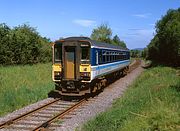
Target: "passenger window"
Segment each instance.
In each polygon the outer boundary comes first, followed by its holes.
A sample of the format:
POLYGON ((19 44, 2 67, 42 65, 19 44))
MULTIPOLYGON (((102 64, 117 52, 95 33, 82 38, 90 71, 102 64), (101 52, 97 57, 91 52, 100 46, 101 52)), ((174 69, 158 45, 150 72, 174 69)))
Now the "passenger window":
POLYGON ((109 52, 106 52, 106 62, 109 62, 110 58, 109 52))
POLYGON ((98 51, 96 51, 96 64, 97 66, 99 62, 98 61, 98 51))
POLYGON ((103 63, 105 63, 105 55, 103 55, 103 63))
POLYGON ((102 58, 103 60, 102 56, 102 52, 100 50, 99 55, 99 64, 102 64, 102 58))
POLYGON ((101 63, 105 63, 106 61, 106 52, 104 50, 102 53, 102 60, 103 62, 101 63))

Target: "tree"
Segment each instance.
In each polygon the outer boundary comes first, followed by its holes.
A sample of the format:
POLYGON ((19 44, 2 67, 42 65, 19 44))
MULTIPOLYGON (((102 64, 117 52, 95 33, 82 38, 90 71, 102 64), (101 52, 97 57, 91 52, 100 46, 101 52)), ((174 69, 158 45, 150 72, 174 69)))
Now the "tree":
POLYGON ((12 31, 12 42, 10 46, 14 49, 14 55, 13 53, 14 59, 13 57, 13 62, 17 64, 22 64, 37 63, 38 61, 38 57, 40 54, 40 48, 42 47, 41 42, 41 38, 35 28, 29 26, 29 25, 24 24, 14 28, 12 31))
POLYGON ((159 52, 159 47, 158 49, 159 45, 159 39, 156 35, 151 41, 149 45, 148 44, 147 53, 147 59, 153 60, 156 61, 160 61, 159 52))
POLYGON ((97 29, 93 29, 91 36, 91 39, 98 41, 109 43, 111 42, 112 31, 110 27, 109 28, 107 24, 101 24, 97 29))
POLYGON ((144 48, 143 52, 142 50, 142 56, 145 60, 147 57, 147 48, 144 48))
POLYGON ((112 40, 112 42, 114 45, 118 45, 122 47, 126 48, 126 45, 124 41, 121 41, 119 37, 117 36, 119 35, 115 35, 112 40))
POLYGON ((119 35, 115 35, 112 40, 111 38, 112 34, 112 29, 110 27, 109 28, 107 24, 101 24, 98 28, 94 29, 93 30, 91 35, 91 39, 98 41, 112 44, 120 46, 126 48, 126 45, 124 41, 121 41, 119 37, 117 36, 119 35))
POLYGON ((142 57, 142 51, 138 50, 130 50, 130 56, 134 58, 138 58, 142 57))
POLYGON ((156 27, 156 34, 154 38, 153 38, 148 46, 148 54, 147 58, 157 62, 162 63, 167 65, 178 66, 180 65, 180 56, 179 52, 180 48, 180 8, 176 10, 169 10, 166 15, 162 17, 162 19, 157 22, 156 27))
POLYGON ((40 49, 39 62, 48 62, 52 60, 52 51, 50 43, 52 42, 49 38, 43 37, 45 38, 39 39, 42 41, 40 42, 42 46, 41 47, 40 49))
POLYGON ((5 24, 0 24, 0 64, 4 65, 17 64, 31 64, 39 62, 46 62, 51 60, 51 47, 49 44, 50 40, 46 38, 41 37, 35 28, 28 26, 30 25, 25 24, 15 27, 12 29, 5 24))
POLYGON ((9 63, 11 60, 9 56, 11 55, 11 51, 9 50, 9 46, 8 46, 10 43, 10 36, 11 30, 9 26, 8 27, 5 23, 1 23, 3 24, 0 24, 0 64, 3 63, 9 63))

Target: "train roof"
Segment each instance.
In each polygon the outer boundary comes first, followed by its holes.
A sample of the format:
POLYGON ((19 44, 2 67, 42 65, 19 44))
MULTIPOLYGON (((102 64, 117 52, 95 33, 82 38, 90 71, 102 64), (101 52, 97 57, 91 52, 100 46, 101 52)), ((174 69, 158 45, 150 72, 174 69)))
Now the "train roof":
POLYGON ((91 46, 103 48, 105 48, 118 49, 128 51, 129 49, 128 48, 124 48, 120 46, 106 43, 105 42, 101 42, 93 40, 92 40, 88 37, 69 37, 67 38, 62 39, 59 41, 81 41, 79 40, 85 41, 89 41, 91 44, 91 46))

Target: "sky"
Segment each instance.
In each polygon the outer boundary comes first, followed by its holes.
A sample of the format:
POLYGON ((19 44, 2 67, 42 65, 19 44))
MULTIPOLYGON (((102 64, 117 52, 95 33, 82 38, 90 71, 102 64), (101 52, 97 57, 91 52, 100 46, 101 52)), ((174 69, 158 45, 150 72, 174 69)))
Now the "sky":
POLYGON ((58 39, 62 37, 79 36, 85 36, 89 37, 91 34, 93 29, 96 28, 103 23, 106 23, 112 30, 113 36, 117 34, 126 44, 129 49, 139 48, 143 48, 147 46, 155 34, 155 25, 157 21, 161 19, 163 15, 165 15, 168 9, 176 9, 180 7, 180 0, 0 0, 0 23, 5 23, 11 27, 21 25, 25 23, 31 26, 36 28, 39 33, 44 37, 50 38, 53 41, 58 39))

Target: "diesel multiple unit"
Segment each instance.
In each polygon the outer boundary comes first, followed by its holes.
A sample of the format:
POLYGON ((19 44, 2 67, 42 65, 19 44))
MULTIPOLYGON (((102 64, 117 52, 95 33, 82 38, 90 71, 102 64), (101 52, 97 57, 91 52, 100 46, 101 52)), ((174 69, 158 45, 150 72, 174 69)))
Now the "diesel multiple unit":
POLYGON ((71 37, 63 39, 54 42, 52 47, 53 49, 53 63, 52 78, 55 83, 56 89, 61 95, 73 95, 71 96, 79 95, 83 95, 87 93, 91 93, 102 88, 106 83, 108 79, 114 77, 123 73, 127 71, 130 60, 130 53, 128 49, 117 46, 110 44, 94 41, 89 38, 85 37, 71 37))

